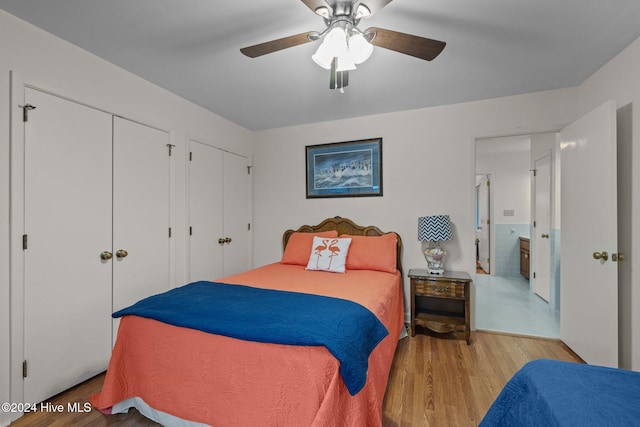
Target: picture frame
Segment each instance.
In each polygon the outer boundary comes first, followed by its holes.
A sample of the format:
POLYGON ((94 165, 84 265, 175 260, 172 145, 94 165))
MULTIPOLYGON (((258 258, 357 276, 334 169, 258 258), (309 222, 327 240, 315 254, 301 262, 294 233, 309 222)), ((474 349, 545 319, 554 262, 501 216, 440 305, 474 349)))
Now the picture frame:
POLYGON ((366 139, 306 146, 306 198, 364 197, 383 196, 382 163, 382 138, 366 139))

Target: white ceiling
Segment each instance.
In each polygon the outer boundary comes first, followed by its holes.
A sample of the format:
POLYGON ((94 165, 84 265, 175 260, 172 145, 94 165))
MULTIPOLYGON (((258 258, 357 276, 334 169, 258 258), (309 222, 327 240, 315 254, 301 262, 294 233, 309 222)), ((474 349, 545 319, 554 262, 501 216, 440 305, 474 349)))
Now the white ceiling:
POLYGON ((247 58, 238 51, 243 47, 303 32, 324 30, 324 22, 299 0, 0 0, 0 8, 132 72, 250 130, 258 130, 505 96, 577 85, 640 36, 640 0, 395 0, 359 26, 362 30, 375 26, 445 41, 447 46, 439 57, 429 62, 377 47, 369 60, 350 73, 350 83, 343 93, 329 89, 329 72, 317 66, 310 58, 319 43, 310 43, 253 59, 247 58))

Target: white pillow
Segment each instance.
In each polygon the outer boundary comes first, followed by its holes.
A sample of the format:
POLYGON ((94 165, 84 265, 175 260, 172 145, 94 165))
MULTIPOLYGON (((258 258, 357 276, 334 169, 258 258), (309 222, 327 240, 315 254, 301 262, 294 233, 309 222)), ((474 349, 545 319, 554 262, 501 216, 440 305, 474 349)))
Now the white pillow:
POLYGON ((341 273, 345 273, 346 258, 352 238, 328 238, 315 236, 313 240, 312 251, 306 269, 341 273))

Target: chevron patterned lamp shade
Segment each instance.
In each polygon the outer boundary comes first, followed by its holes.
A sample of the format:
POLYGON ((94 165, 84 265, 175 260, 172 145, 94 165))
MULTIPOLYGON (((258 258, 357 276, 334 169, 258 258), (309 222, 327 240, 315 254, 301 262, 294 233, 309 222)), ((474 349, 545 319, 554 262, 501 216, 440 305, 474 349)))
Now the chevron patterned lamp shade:
POLYGON ((418 241, 429 241, 429 246, 423 251, 428 265, 428 272, 431 274, 444 274, 444 263, 446 256, 446 251, 440 245, 440 241, 449 240, 453 239, 450 220, 448 215, 437 215, 433 216, 418 217, 418 241))
POLYGON ((437 215, 433 216, 418 217, 418 241, 439 241, 450 240, 453 238, 451 228, 450 220, 448 215, 437 215))

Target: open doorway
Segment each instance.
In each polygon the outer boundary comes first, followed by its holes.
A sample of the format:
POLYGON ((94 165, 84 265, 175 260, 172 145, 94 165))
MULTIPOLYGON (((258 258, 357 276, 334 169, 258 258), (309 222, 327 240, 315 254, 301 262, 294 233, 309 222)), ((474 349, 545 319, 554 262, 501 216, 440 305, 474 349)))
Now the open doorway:
POLYGON ((555 207, 555 158, 553 154, 557 145, 556 133, 532 135, 522 135, 494 138, 476 139, 476 213, 476 252, 480 268, 476 275, 476 328, 487 330, 557 338, 559 334, 559 313, 555 306, 555 287, 547 285, 546 299, 541 298, 534 290, 533 281, 551 283, 555 272, 550 257, 559 255, 554 246, 556 242, 553 226, 555 218, 549 212, 548 231, 544 232, 543 241, 549 245, 547 255, 539 255, 536 251, 542 247, 534 243, 536 219, 536 204, 540 204, 540 200, 536 200, 535 173, 536 161, 545 153, 549 160, 549 182, 537 188, 547 188, 547 209, 552 212, 555 207), (537 272, 540 257, 547 257, 548 271, 537 272), (482 250, 488 252, 487 261, 483 262, 482 250), (483 205, 487 205, 487 213, 483 212, 483 205))

